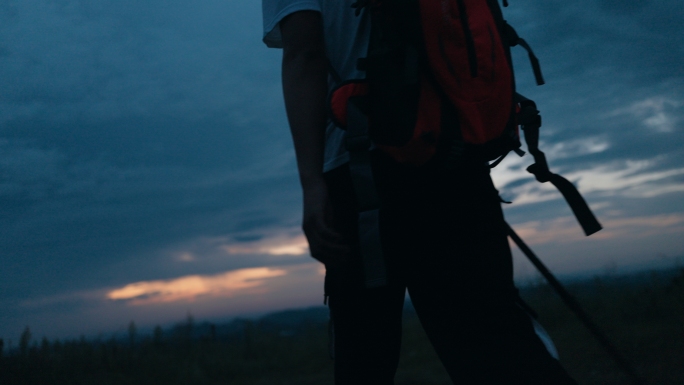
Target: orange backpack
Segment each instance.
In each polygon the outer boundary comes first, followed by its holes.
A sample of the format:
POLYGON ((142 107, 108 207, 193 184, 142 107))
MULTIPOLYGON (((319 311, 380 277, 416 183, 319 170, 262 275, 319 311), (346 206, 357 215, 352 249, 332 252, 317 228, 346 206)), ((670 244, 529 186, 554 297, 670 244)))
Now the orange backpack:
MULTIPOLYGON (((510 52, 510 47, 519 43, 530 48, 503 19, 497 0, 365 0, 355 4, 358 13, 363 9, 371 13, 371 33, 367 57, 359 60, 358 67, 366 72, 366 79, 342 82, 332 94, 330 102, 333 119, 342 129, 347 126, 347 106, 351 99, 369 119, 369 135, 373 143, 402 164, 422 165, 437 155, 449 157, 453 160, 459 156, 477 157, 490 161, 520 148, 517 113, 520 108, 517 104, 510 52)), ((528 49, 538 83, 544 84, 535 55, 528 49)))
POLYGON ((544 155, 538 148, 539 131, 541 119, 535 103, 516 92, 510 48, 519 45, 527 50, 538 85, 545 84, 538 61, 530 47, 504 19, 497 0, 358 0, 353 5, 357 13, 370 12, 371 30, 367 57, 358 59, 358 69, 366 73, 365 79, 342 81, 331 66, 331 74, 339 83, 329 96, 331 116, 336 125, 346 130, 346 147, 350 156, 350 166, 354 186, 359 204, 361 249, 365 264, 367 287, 379 286, 385 282, 377 225, 380 202, 375 188, 369 153, 373 146, 386 153, 399 163, 418 167, 431 162, 448 169, 466 159, 487 162, 494 168, 511 150, 523 156, 518 127, 522 127, 529 152, 534 156, 535 163, 526 169, 541 182, 552 182, 564 196, 587 235, 598 232, 601 226, 575 187, 563 177, 550 172, 544 155))

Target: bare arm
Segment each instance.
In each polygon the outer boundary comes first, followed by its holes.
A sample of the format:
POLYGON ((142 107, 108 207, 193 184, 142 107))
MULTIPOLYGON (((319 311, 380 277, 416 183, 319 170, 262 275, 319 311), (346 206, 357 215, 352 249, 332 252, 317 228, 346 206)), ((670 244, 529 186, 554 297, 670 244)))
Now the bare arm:
POLYGON ((328 88, 327 83, 328 66, 325 51, 322 22, 320 13, 312 11, 299 11, 288 16, 280 23, 284 50, 283 54, 282 73, 283 90, 288 119, 294 143, 301 185, 303 189, 304 203, 303 229, 309 243, 312 256, 327 265, 339 263, 345 259, 349 249, 338 232, 333 229, 332 210, 329 199, 327 187, 323 179, 323 158, 325 131, 327 122, 327 113, 326 104, 328 88))

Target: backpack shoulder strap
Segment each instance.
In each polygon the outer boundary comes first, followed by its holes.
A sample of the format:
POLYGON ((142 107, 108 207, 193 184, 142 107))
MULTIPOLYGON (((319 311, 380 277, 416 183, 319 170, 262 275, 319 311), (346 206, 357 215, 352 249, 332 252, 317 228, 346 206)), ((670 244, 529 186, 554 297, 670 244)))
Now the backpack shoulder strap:
POLYGON ((346 134, 346 147, 349 153, 349 167, 354 191, 359 205, 358 214, 358 224, 359 246, 363 264, 365 284, 367 288, 375 288, 387 285, 387 276, 383 250, 381 245, 379 227, 379 214, 380 202, 373 174, 370 151, 372 143, 368 133, 368 118, 360 109, 354 99, 350 98, 347 108, 347 118, 348 122, 346 134))

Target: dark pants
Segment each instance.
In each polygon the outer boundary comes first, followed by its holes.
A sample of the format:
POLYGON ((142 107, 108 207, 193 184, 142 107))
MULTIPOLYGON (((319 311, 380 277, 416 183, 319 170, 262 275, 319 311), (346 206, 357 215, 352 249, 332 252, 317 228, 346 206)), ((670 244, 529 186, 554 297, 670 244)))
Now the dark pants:
MULTIPOLYGON (((326 287, 334 328, 335 381, 337 385, 392 384, 398 361, 401 342, 403 301, 407 289, 422 325, 454 384, 491 384, 550 385, 575 384, 556 360, 552 358, 535 333, 528 315, 518 304, 517 291, 513 284, 512 261, 498 195, 491 181, 487 165, 470 165, 448 173, 429 167, 418 170, 404 169, 376 156, 376 177, 383 204, 380 216, 380 230, 389 276, 389 286, 373 289, 365 289, 360 257, 357 250, 349 263, 341 267, 327 269, 326 287)), ((340 167, 326 175, 335 212, 335 226, 354 244, 358 244, 356 202, 347 167, 340 167)))

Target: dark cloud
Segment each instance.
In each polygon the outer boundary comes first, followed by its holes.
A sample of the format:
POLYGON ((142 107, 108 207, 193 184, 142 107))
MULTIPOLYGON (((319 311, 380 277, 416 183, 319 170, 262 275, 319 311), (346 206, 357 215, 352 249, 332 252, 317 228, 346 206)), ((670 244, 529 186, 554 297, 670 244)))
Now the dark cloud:
MULTIPOLYGON (((279 76, 280 52, 262 46, 259 2, 210 0, 197 3, 177 0, 132 1, 14 0, 0 2, 0 221, 2 253, 0 306, 14 313, 13 320, 85 307, 79 296, 47 303, 39 298, 124 285, 131 282, 219 272, 257 266, 293 265, 307 259, 306 255, 276 255, 263 252, 226 253, 225 245, 254 246, 281 237, 285 242, 299 235, 301 201, 292 147, 285 118, 279 76)), ((535 88, 524 51, 514 52, 520 91, 537 101, 545 119, 541 138, 554 170, 571 175, 602 218, 618 210, 625 216, 644 216, 680 212, 681 190, 663 191, 684 184, 682 174, 668 172, 682 168, 684 117, 684 26, 684 10, 678 0, 650 1, 617 1, 513 0, 505 15, 532 45, 540 58, 549 85, 535 88), (585 172, 616 179, 622 186, 607 190, 591 185, 581 175, 585 172), (666 173, 653 181, 641 182, 638 177, 666 173)), ((524 169, 530 162, 529 157, 504 164, 508 175, 499 186, 504 196, 517 202, 505 208, 509 220, 514 223, 570 216, 570 211, 556 194, 536 185, 524 169), (535 204, 516 204, 530 194, 547 199, 535 204)))
MULTIPOLYGON (((146 255, 173 242, 215 232, 242 231, 243 223, 269 224, 289 222, 290 211, 275 210, 275 206, 297 206, 296 183, 288 134, 283 122, 274 53, 256 48, 260 37, 259 6, 215 1, 192 5, 180 1, 122 2, 39 1, 35 2, 2 2, 3 68, 1 106, 4 112, 0 133, 2 179, 0 183, 4 256, 3 278, 25 297, 35 294, 49 286, 84 287, 121 274, 106 272, 109 268, 146 255), (261 112, 267 108, 274 112, 265 117, 261 112), (272 187, 283 189, 274 198, 272 187)), ((155 267, 143 262, 141 273, 155 267)))
POLYGON ((630 0, 603 0, 598 2, 601 9, 607 12, 619 14, 628 14, 632 15, 643 10, 651 5, 652 1, 630 0))
MULTIPOLYGON (((630 2, 600 2, 587 0, 570 2, 559 0, 543 1, 523 0, 515 2, 507 13, 512 24, 518 28, 521 35, 532 44, 541 60, 550 84, 567 75, 575 77, 578 84, 595 74, 602 74, 599 84, 605 85, 616 79, 626 82, 630 85, 652 85, 665 79, 681 79, 684 74, 684 70, 680 64, 684 53, 684 28, 680 22, 684 16, 684 11, 676 1, 640 2, 640 7, 630 2)), ((522 55, 518 55, 518 68, 527 67, 522 55)), ((527 80, 529 75, 523 70, 523 79, 527 80)), ((526 81, 522 84, 532 84, 526 81)))

